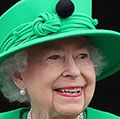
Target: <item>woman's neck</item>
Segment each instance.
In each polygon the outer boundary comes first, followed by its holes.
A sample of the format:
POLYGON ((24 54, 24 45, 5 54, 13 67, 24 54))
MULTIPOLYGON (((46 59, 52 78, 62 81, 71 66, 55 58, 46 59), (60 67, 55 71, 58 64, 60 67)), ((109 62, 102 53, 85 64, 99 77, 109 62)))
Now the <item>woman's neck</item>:
POLYGON ((68 116, 62 115, 58 115, 60 116, 54 115, 49 114, 47 111, 42 111, 38 113, 35 114, 32 110, 31 108, 29 112, 28 111, 27 119, 83 119, 83 113, 80 113, 77 117, 76 115, 70 116, 66 115, 68 116))

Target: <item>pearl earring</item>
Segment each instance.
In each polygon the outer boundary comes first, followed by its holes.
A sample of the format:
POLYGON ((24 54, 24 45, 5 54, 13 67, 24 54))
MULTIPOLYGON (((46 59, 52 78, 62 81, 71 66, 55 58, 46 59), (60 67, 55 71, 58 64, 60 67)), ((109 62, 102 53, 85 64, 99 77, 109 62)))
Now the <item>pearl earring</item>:
POLYGON ((23 89, 20 90, 20 95, 22 95, 22 96, 26 94, 26 91, 23 89))

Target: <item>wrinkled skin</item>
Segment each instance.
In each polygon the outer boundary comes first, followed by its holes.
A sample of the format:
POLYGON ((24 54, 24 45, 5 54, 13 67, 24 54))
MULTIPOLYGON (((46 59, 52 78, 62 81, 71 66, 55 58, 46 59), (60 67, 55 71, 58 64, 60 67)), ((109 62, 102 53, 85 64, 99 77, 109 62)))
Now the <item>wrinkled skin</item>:
POLYGON ((22 89, 24 88, 27 92, 30 98, 30 101, 32 109, 32 118, 35 119, 47 119, 48 117, 51 119, 55 118, 58 119, 71 119, 76 118, 76 116, 86 108, 90 102, 93 96, 95 87, 95 79, 96 77, 94 67, 89 55, 89 51, 88 46, 89 46, 88 39, 84 37, 81 37, 77 38, 71 38, 54 41, 42 44, 42 45, 35 46, 26 50, 29 56, 28 61, 28 65, 27 70, 21 73, 18 73, 19 76, 14 78, 14 80, 17 86, 22 89), (81 95, 77 97, 67 97, 59 95, 54 89, 62 87, 66 87, 67 86, 78 86, 82 87, 81 95))

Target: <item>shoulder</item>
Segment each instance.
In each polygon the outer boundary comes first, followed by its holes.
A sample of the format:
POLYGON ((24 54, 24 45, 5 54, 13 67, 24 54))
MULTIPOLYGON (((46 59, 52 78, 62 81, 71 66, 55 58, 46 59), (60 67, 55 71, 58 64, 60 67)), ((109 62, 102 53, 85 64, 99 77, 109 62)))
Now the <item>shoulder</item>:
POLYGON ((88 107, 86 110, 87 119, 94 119, 92 118, 97 119, 120 119, 120 117, 115 115, 108 112, 102 111, 88 107))
POLYGON ((22 108, 18 109, 6 112, 0 113, 0 119, 10 119, 12 116, 12 119, 25 119, 27 113, 29 109, 27 108, 22 108))

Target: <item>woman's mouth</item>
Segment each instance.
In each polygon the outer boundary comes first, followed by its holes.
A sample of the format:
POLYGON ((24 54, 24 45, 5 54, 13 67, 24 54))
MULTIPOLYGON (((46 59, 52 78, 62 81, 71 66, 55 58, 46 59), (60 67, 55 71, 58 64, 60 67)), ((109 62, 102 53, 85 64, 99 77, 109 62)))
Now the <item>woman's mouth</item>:
POLYGON ((66 97, 77 97, 81 96, 82 92, 82 88, 84 87, 78 86, 66 86, 68 87, 64 87, 55 89, 53 90, 56 91, 58 95, 60 95, 66 97))

